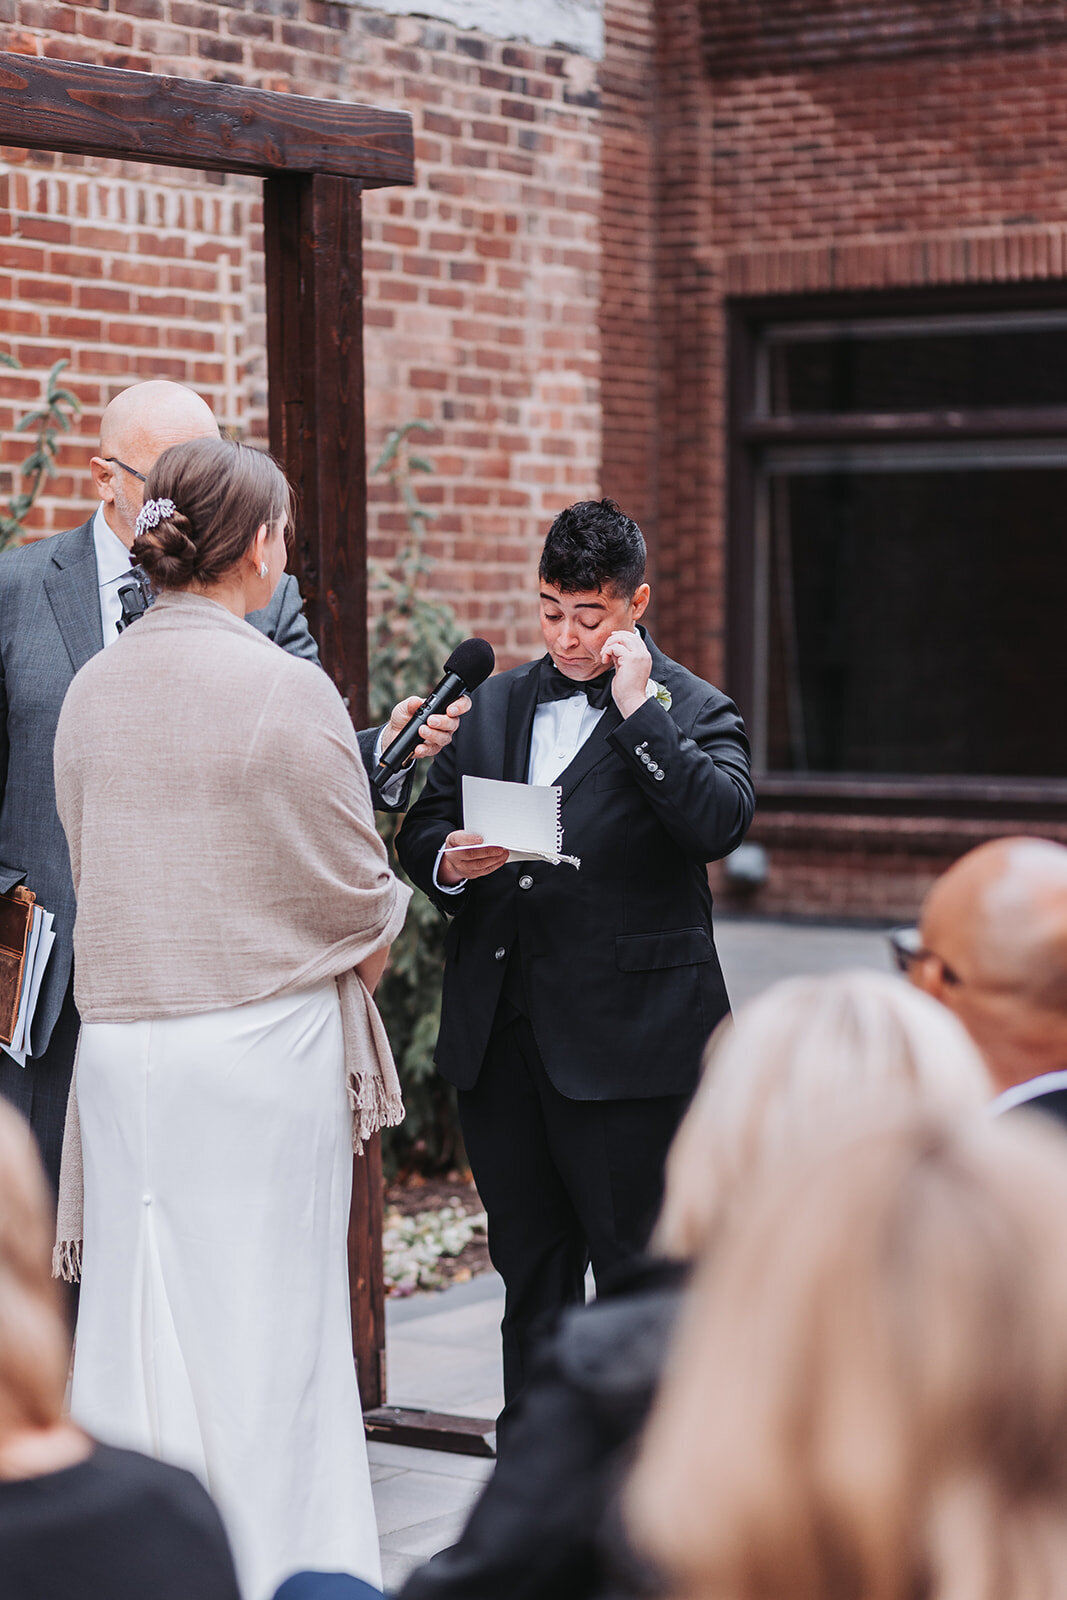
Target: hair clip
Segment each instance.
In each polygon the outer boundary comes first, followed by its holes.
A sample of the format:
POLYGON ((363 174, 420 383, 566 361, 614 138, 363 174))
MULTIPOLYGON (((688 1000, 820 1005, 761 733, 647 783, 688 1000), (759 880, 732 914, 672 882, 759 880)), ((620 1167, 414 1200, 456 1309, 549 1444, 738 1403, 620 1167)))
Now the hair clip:
POLYGON ((168 498, 146 500, 137 516, 135 524, 135 535, 139 536, 149 529, 157 527, 160 522, 174 516, 176 511, 175 503, 168 498))

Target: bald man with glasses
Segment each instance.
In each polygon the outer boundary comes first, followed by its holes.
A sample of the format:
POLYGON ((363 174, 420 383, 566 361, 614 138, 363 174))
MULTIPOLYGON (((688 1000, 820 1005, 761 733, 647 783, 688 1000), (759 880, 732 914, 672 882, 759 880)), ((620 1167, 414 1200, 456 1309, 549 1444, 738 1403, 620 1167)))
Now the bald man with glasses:
MULTIPOLYGON (((23 1066, 0 1046, 0 1092, 31 1121, 53 1186, 57 1186, 66 1106, 79 1025, 73 994, 72 938, 75 902, 67 844, 56 811, 52 767, 55 728, 66 692, 77 669, 139 617, 153 597, 129 556, 147 472, 165 448, 199 437, 218 437, 218 424, 208 404, 193 391, 166 380, 136 384, 117 395, 102 413, 100 451, 90 459, 90 470, 100 506, 84 525, 0 555, 0 894, 23 882, 36 894, 38 905, 55 915, 55 939, 32 1024, 29 1058, 23 1066)), ((286 574, 266 609, 249 615, 247 621, 291 654, 317 661, 295 577, 286 574)), ((387 725, 358 734, 367 773, 422 703, 414 696, 395 707, 387 725)), ((434 755, 448 743, 470 701, 463 699, 424 726, 415 756, 434 755)), ((371 793, 380 809, 403 810, 410 790, 410 770, 371 793)), ((136 772, 122 777, 136 784, 136 772)))
POLYGON ((1001 1096, 993 1109, 1006 1110, 1025 1103, 1067 1117, 1067 848, 1057 842, 1031 837, 1010 837, 987 842, 964 855, 935 882, 923 902, 918 927, 895 930, 889 938, 897 965, 913 983, 952 1010, 968 1030, 985 1059, 1001 1096))

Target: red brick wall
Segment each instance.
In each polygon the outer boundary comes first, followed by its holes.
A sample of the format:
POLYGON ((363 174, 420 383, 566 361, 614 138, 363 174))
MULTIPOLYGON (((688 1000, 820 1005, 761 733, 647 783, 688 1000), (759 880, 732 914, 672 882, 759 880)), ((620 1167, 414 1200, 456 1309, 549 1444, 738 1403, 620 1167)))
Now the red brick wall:
MULTIPOLYGON (((539 637, 529 597, 536 556, 550 514, 598 487, 600 451, 599 216, 600 173, 595 64, 574 53, 517 46, 441 23, 383 16, 317 0, 257 0, 250 6, 191 0, 115 0, 107 11, 57 0, 0 0, 0 49, 403 106, 415 121, 417 186, 369 193, 365 204, 368 449, 372 460, 388 428, 417 415, 434 426, 424 443, 438 470, 422 491, 440 515, 432 525, 433 589, 455 605, 465 625, 494 639, 506 662, 525 658, 539 637)), ((63 473, 33 519, 38 532, 80 522, 91 505, 85 467, 103 404, 127 382, 165 375, 200 388, 226 422, 254 440, 266 436, 259 190, 252 180, 5 151, 0 156, 0 347, 20 357, 24 373, 0 372, 0 500, 5 503, 26 444, 10 432, 55 359, 70 358, 69 381, 86 406, 77 435, 62 447, 63 473)), ((405 531, 384 484, 371 490, 371 554, 387 558, 405 531)))
MULTIPOLYGON (((1066 277, 1067 195, 1061 168, 1067 125, 1067 45, 1061 0, 894 0, 877 10, 845 0, 605 0, 605 60, 497 41, 450 25, 301 0, 255 0, 249 7, 196 0, 113 0, 109 10, 48 0, 0 0, 0 44, 43 53, 407 106, 417 128, 417 187, 370 194, 366 206, 368 434, 372 453, 389 426, 416 415, 431 423, 434 588, 513 662, 538 646, 527 594, 535 555, 552 510, 601 487, 639 517, 651 538, 655 629, 663 646, 726 688, 726 321, 730 296, 1066 277), (986 48, 993 21, 1011 48, 986 48)), ((24 452, 7 430, 52 360, 67 354, 88 414, 38 526, 66 526, 86 509, 82 464, 102 402, 127 380, 161 370, 201 387, 223 415, 254 438, 263 434, 262 286, 255 184, 17 154, 0 167, 0 342, 25 358, 25 376, 0 374, 0 474, 24 452), (229 312, 219 263, 229 256, 229 312)), ((900 911, 968 829, 945 819, 870 826, 844 842, 841 818, 799 819, 766 806, 753 834, 772 848, 772 882, 756 903, 787 910, 900 911)), ((372 486, 371 552, 388 557, 404 529, 381 484, 372 486)))
MULTIPOLYGON (((1016 27, 1010 50, 981 48, 983 1, 919 6, 908 0, 874 9, 835 0, 800 7, 778 0, 741 5, 679 1, 660 9, 661 204, 658 356, 666 443, 659 495, 660 558, 670 602, 659 629, 669 647, 713 676, 724 671, 715 621, 721 616, 725 545, 726 317, 730 296, 1067 278, 1067 193, 1062 182, 1062 153, 1067 125, 1067 46, 1064 7, 1033 1, 997 8, 1016 27), (849 47, 817 66, 795 64, 813 55, 816 35, 852 9, 895 39, 900 59, 863 60, 849 47), (772 56, 770 34, 750 27, 759 18, 788 22, 794 31, 788 66, 772 56), (919 41, 908 33, 919 14, 939 22, 938 54, 907 54, 919 41), (717 28, 721 52, 712 73, 694 66, 717 28), (747 41, 735 30, 731 74, 724 75, 727 30, 745 23, 747 41)), ((946 818, 881 820, 795 814, 767 803, 752 832, 771 852, 769 885, 745 900, 726 888, 727 898, 764 910, 909 915, 923 887, 946 861, 980 837, 1003 831, 1055 831, 1017 819, 967 824, 946 818)))
POLYGON ((708 73, 719 76, 833 63, 846 59, 851 63, 932 53, 956 55, 962 47, 1004 49, 1067 39, 1067 20, 1061 0, 885 0, 873 5, 867 0, 701 0, 701 30, 708 73))

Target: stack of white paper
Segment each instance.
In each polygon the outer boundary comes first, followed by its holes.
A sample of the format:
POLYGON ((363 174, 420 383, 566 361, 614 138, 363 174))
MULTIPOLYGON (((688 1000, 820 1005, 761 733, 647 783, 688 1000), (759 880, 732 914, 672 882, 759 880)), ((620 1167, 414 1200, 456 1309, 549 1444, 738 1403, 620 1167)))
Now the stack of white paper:
POLYGON ((45 970, 55 941, 53 914, 35 904, 27 945, 23 977, 15 1028, 11 1043, 0 1046, 23 1067, 32 1052, 31 1027, 45 970))

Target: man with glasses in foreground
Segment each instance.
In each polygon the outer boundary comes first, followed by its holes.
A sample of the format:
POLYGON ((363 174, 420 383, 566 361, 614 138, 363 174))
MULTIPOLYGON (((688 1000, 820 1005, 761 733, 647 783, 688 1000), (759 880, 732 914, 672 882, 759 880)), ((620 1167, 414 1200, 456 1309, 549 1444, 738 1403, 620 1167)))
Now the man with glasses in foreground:
MULTIPOLYGON (((73 996, 72 943, 75 901, 68 850, 56 810, 52 764, 55 731, 62 703, 75 672, 140 614, 152 599, 145 580, 131 565, 130 554, 147 472, 165 448, 200 437, 218 438, 218 425, 207 403, 193 391, 168 380, 134 384, 113 398, 102 415, 100 451, 89 464, 100 507, 83 526, 0 555, 0 895, 25 882, 43 909, 54 914, 56 936, 32 1021, 29 1058, 23 1065, 0 1047, 0 1093, 30 1119, 52 1184, 57 1188, 65 1114, 79 1024, 73 996)), ((307 626, 295 577, 285 575, 267 608, 246 619, 289 653, 317 661, 317 649, 307 626)), ((387 725, 358 735, 367 773, 422 703, 414 697, 395 707, 387 725)), ((448 743, 470 701, 463 697, 424 727, 414 756, 433 755, 448 743)), ((378 808, 403 810, 410 794, 410 770, 371 793, 378 808)), ((115 777, 136 784, 136 772, 115 777)), ((129 840, 131 852, 143 847, 139 840, 129 840)), ((188 848, 196 849, 193 827, 188 848)))
POLYGON ((1000 1094, 992 1109, 999 1111, 1029 1103, 1067 1120, 1067 847, 1041 838, 1010 837, 987 842, 964 855, 935 882, 923 902, 918 927, 898 929, 889 936, 895 961, 911 982, 951 1009, 970 1033, 986 1061, 1000 1094))

